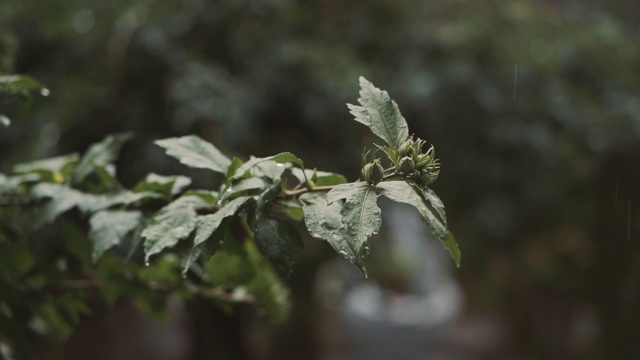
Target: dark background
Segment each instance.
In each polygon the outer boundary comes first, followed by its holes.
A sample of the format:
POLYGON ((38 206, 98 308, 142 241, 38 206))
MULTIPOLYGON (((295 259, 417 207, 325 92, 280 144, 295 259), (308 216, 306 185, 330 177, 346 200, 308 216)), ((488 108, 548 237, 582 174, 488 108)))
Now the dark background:
MULTIPOLYGON (((0 130, 0 171, 7 173, 16 162, 83 150, 109 133, 133 130, 136 135, 119 160, 119 175, 124 185, 132 186, 150 171, 167 174, 183 171, 151 143, 160 138, 197 133, 227 153, 245 158, 292 151, 310 167, 342 173, 352 180, 358 177, 361 150, 375 140, 366 128, 352 121, 344 103, 356 101, 360 74, 391 93, 414 133, 433 144, 443 165, 439 180, 433 186, 447 207, 450 224, 463 253, 462 267, 452 272, 464 290, 466 305, 459 324, 473 324, 478 317, 499 328, 490 345, 476 347, 460 343, 470 358, 549 359, 640 359, 640 352, 640 132, 640 5, 632 1, 452 1, 224 0, 10 1, 0 2, 0 72, 32 74, 52 91, 49 97, 37 97, 25 112, 12 103, 0 106, 13 120, 11 128, 0 130)), ((296 305, 290 322, 273 328, 243 308, 231 317, 212 314, 218 325, 197 331, 204 337, 229 331, 244 334, 240 345, 251 359, 339 358, 318 322, 324 311, 314 298, 316 269, 327 259, 328 248, 317 244, 307 248, 291 283, 296 305)), ((118 308, 88 320, 64 351, 76 355, 90 340, 145 351, 145 345, 111 336, 127 329, 155 339, 145 330, 134 331, 127 301, 118 308)), ((167 335, 167 327, 153 327, 175 340, 189 353, 189 335, 167 335)), ((216 358, 241 358, 231 353, 216 358)))

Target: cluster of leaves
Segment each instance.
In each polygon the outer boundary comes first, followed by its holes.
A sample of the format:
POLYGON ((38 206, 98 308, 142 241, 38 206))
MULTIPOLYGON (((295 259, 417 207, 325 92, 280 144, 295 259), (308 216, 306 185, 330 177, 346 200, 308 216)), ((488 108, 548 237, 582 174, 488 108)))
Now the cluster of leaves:
POLYGON ((15 320, 48 325, 50 334, 69 334, 72 326, 88 310, 78 292, 63 292, 65 299, 52 295, 51 290, 67 290, 79 281, 99 289, 109 301, 131 294, 146 308, 152 310, 159 308, 157 294, 178 293, 184 297, 205 296, 224 303, 253 302, 276 320, 286 317, 288 292, 281 279, 290 273, 303 243, 295 224, 303 221, 312 237, 326 241, 342 256, 357 265, 366 274, 366 240, 380 229, 382 219, 377 200, 380 195, 416 207, 436 238, 440 240, 459 264, 460 252, 447 226, 443 203, 428 186, 437 176, 439 168, 432 149, 422 154, 423 140, 410 138, 406 121, 388 94, 361 77, 360 106, 348 105, 357 121, 365 125, 386 142, 381 148, 392 165, 379 180, 371 181, 366 169, 382 161, 378 158, 363 166, 364 179, 349 183, 339 174, 305 168, 303 161, 289 152, 245 161, 227 157, 213 145, 196 136, 186 136, 155 141, 169 155, 188 167, 208 170, 221 176, 221 183, 208 189, 192 189, 189 177, 150 174, 131 189, 124 188, 117 179, 114 163, 123 145, 132 135, 128 133, 115 134, 92 146, 82 156, 74 154, 16 165, 11 176, 0 175, 0 244, 7 261, 1 261, 2 291, 13 295, 0 303, 0 325, 15 320), (64 224, 61 236, 75 255, 74 259, 58 259, 54 253, 47 254, 49 264, 54 258, 55 269, 45 268, 32 252, 42 246, 37 238, 55 223, 64 224), (43 293, 43 297, 25 308, 22 300, 27 290, 43 293), (430 180, 425 182, 421 173, 429 174, 430 180), (406 158, 414 162, 409 170, 406 158), (71 269, 78 260, 80 269, 71 269), (29 312, 31 317, 17 316, 29 312))
MULTIPOLYGON (((29 104, 32 100, 32 91, 39 91, 41 95, 48 96, 49 90, 37 80, 30 76, 26 75, 0 75, 0 98, 4 101, 9 101, 16 100, 23 104, 23 107, 29 104)), ((3 114, 0 114, 0 127, 8 127, 11 123, 10 118, 3 114)))

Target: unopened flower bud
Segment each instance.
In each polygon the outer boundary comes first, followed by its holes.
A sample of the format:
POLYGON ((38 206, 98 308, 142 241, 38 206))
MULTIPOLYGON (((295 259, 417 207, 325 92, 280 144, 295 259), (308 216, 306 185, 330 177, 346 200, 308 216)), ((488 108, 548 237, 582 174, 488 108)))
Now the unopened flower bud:
POLYGON ((416 169, 421 170, 424 168, 431 162, 432 158, 430 154, 429 153, 425 153, 423 154, 419 154, 416 159, 415 164, 416 169))
POLYGON ((412 158, 408 156, 405 156, 399 161, 398 166, 398 170, 403 173, 408 174, 409 174, 413 171, 415 166, 414 162, 412 158))
POLYGON ((410 152, 411 148, 413 144, 413 140, 410 138, 408 139, 398 147, 398 150, 397 150, 400 157, 404 157, 408 155, 410 152))
POLYGON ((420 185, 425 186, 427 186, 433 183, 437 178, 439 174, 439 171, 426 171, 422 172, 418 181, 420 185))
POLYGON ((374 185, 378 183, 383 179, 384 175, 384 169, 379 161, 375 160, 374 162, 366 164, 362 169, 362 173, 364 180, 370 184, 374 185))

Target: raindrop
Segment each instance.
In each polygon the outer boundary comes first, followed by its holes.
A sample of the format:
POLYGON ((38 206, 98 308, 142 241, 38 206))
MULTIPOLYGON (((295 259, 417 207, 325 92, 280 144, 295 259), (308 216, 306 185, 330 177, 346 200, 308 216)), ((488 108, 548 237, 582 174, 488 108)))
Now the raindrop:
POLYGON ((145 263, 145 267, 146 265, 147 267, 151 265, 150 264, 149 261, 146 261, 145 263))
POLYGON ((347 256, 348 255, 346 251, 342 250, 340 250, 339 253, 344 256, 347 256))
POLYGON ((40 94, 45 97, 48 97, 50 94, 50 90, 46 88, 43 88, 40 90, 40 94))

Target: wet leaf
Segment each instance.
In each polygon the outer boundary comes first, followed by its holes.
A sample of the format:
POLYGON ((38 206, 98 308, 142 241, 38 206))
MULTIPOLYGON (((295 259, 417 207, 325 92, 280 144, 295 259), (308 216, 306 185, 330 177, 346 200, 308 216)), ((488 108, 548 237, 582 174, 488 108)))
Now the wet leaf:
POLYGON ((181 192, 191 184, 191 179, 184 176, 164 176, 153 173, 149 173, 146 178, 135 186, 134 191, 137 192, 143 192, 147 191, 156 192, 168 198, 181 192))
POLYGON ((251 200, 251 197, 239 197, 227 203, 214 214, 207 215, 198 217, 196 227, 197 227, 195 240, 194 241, 194 247, 207 240, 218 228, 224 219, 235 215, 247 201, 251 200))
MULTIPOLYGON (((378 193, 376 187, 365 183, 350 183, 339 185, 327 193, 327 199, 329 204, 341 199, 346 199, 340 213, 342 216, 342 224, 346 229, 346 241, 350 244, 351 248, 356 250, 357 257, 363 257, 365 253, 364 244, 369 237, 379 231, 381 224, 381 211, 377 204, 378 193)), ((360 259, 356 258, 351 261, 357 260, 364 265, 364 259, 360 259)))
POLYGON ((45 182, 52 182, 61 183, 68 179, 73 170, 80 158, 76 152, 68 155, 59 156, 46 159, 38 160, 26 163, 17 164, 13 167, 13 171, 18 174, 34 174, 40 176, 40 179, 45 182))
POLYGON ((342 209, 342 202, 337 201, 328 205, 324 195, 320 198, 310 198, 306 195, 300 198, 306 203, 303 207, 305 225, 313 238, 327 241, 334 249, 339 254, 356 265, 366 274, 366 249, 360 244, 354 240, 347 230, 342 221, 342 216, 340 212, 342 209))
POLYGON ((370 82, 363 77, 360 77, 360 97, 358 101, 362 106, 348 104, 351 114, 355 116, 355 120, 369 127, 373 133, 387 142, 392 147, 396 148, 408 138, 408 126, 395 101, 391 100, 387 92, 377 88, 370 82))
POLYGON ((425 202, 425 199, 411 185, 404 181, 390 181, 380 183, 376 186, 381 189, 381 194, 394 201, 408 204, 413 206, 417 209, 435 237, 438 239, 449 252, 459 267, 461 254, 457 244, 451 233, 447 229, 443 222, 434 215, 425 202))
POLYGON ((93 243, 92 259, 95 262, 101 258, 105 251, 121 243, 129 233, 141 223, 142 217, 142 213, 138 211, 101 211, 93 215, 90 220, 91 229, 89 235, 93 243))
POLYGON ((256 165, 266 161, 273 161, 280 164, 292 163, 304 169, 303 161, 293 154, 289 152, 284 152, 279 154, 263 158, 254 158, 248 161, 241 166, 236 172, 234 176, 235 179, 242 177, 246 172, 256 165))
POLYGON ((292 271, 297 258, 303 247, 303 242, 295 228, 290 224, 284 221, 277 219, 262 216, 258 218, 254 224, 255 240, 257 247, 263 255, 274 263, 277 268, 282 274, 289 275, 292 271))
POLYGON ((219 173, 226 174, 227 170, 231 164, 231 160, 221 153, 215 146, 195 135, 191 135, 178 138, 170 138, 156 141, 155 143, 166 150, 167 154, 175 158, 185 165, 195 168, 202 168, 211 170, 219 173))
POLYGON ((48 183, 39 183, 31 189, 31 195, 37 199, 44 199, 49 198, 50 200, 41 207, 33 226, 37 228, 43 225, 51 223, 60 215, 74 207, 84 208, 90 204, 95 199, 91 196, 80 192, 65 185, 61 185, 48 183))
POLYGON ((443 223, 444 226, 447 227, 447 222, 444 204, 438 196, 429 188, 425 188, 422 193, 423 197, 428 201, 438 214, 443 223))
POLYGON ((167 248, 174 247, 179 241, 188 237, 195 228, 197 215, 196 210, 190 204, 186 203, 182 205, 170 204, 161 209, 153 218, 148 226, 142 231, 142 236, 145 240, 144 245, 145 261, 148 261, 151 256, 158 253, 167 248))
POLYGON ((309 169, 305 169, 303 174, 303 169, 295 168, 291 170, 293 175, 297 178, 300 183, 305 183, 305 174, 307 179, 312 179, 315 175, 315 179, 313 181, 316 186, 326 186, 337 185, 342 184, 347 182, 347 179, 342 175, 334 173, 321 171, 316 171, 309 169))
POLYGON ((107 136, 102 142, 92 145, 84 155, 75 168, 73 175, 73 180, 77 183, 83 180, 98 167, 105 167, 116 160, 122 146, 125 142, 133 137, 133 133, 121 133, 107 136))

